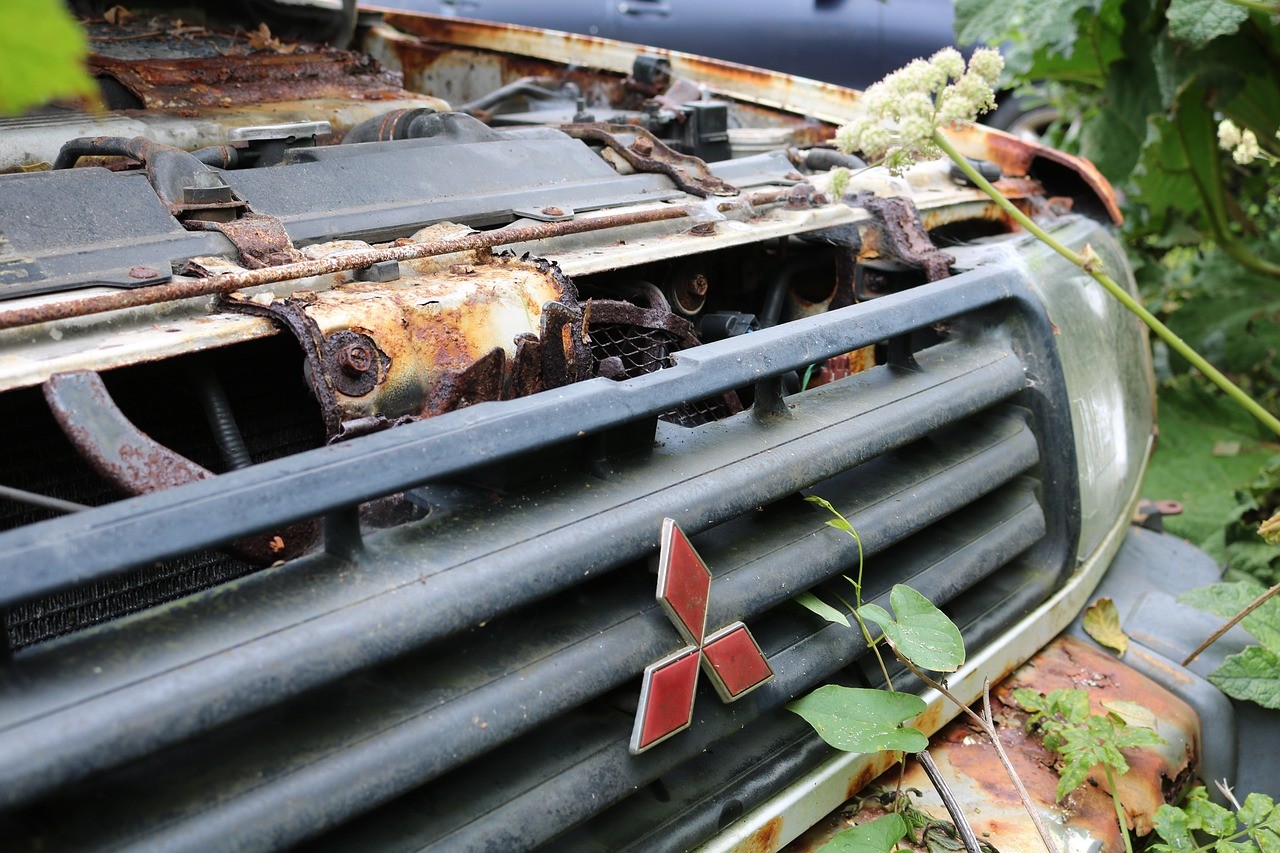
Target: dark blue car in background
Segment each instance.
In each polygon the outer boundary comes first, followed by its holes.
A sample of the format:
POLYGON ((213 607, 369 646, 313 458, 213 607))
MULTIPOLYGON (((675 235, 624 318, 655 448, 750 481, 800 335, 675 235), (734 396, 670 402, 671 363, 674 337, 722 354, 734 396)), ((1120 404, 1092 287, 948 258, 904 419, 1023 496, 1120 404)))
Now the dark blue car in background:
MULTIPOLYGON (((766 68, 862 90, 912 59, 927 56, 954 42, 954 0, 544 0, 378 0, 378 5, 440 15, 535 26, 653 46, 766 68)), ((1038 133, 1056 116, 1052 110, 1031 108, 1024 102, 1007 95, 986 123, 1016 133, 1038 133)))

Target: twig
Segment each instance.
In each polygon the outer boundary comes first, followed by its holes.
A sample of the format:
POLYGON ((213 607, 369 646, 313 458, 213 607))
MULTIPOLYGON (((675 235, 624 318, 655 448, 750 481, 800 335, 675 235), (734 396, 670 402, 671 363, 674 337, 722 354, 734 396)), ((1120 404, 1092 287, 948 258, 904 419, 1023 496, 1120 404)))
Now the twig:
POLYGON ((1241 810, 1242 806, 1237 799, 1234 794, 1231 787, 1227 783, 1225 778, 1221 780, 1215 780, 1215 785, 1223 795, 1232 805, 1237 812, 1241 810))
POLYGON ((1280 582, 1258 596, 1258 597, 1215 631, 1191 653, 1182 662, 1182 666, 1187 666, 1206 649, 1219 639, 1228 631, 1280 591, 1280 582))
POLYGON ((984 709, 987 715, 987 719, 979 715, 962 702, 943 685, 930 677, 899 653, 890 641, 890 648, 894 650, 896 656, 918 677, 926 684, 939 692, 967 714, 986 734, 992 742, 1007 774, 1013 782, 1024 807, 1034 824, 1047 850, 1051 853, 1059 853, 1056 846, 1044 825, 1026 789, 1004 750, 990 714, 989 691, 989 680, 984 680, 984 709))
POLYGON ((917 759, 940 796, 952 820, 965 847, 966 853, 982 853, 979 843, 958 802, 950 790, 938 767, 926 749, 917 754, 917 759))
POLYGON ((1029 795, 1006 753, 996 731, 990 704, 990 679, 984 679, 983 690, 983 700, 984 716, 988 735, 991 739, 1000 758, 1021 799, 1047 848, 1052 853, 1057 853, 1055 844, 1043 824, 1038 811, 1033 807, 1029 795))

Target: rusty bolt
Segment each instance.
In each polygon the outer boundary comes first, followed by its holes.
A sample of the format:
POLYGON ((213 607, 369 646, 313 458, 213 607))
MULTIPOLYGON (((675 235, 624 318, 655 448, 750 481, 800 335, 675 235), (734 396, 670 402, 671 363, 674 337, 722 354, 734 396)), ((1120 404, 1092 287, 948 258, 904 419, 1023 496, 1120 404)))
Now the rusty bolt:
POLYGON ((630 147, 636 153, 641 156, 648 156, 653 150, 653 144, 651 140, 643 136, 638 136, 630 147))
POLYGON ((708 290, 708 283, 705 277, 701 274, 697 274, 688 284, 688 288, 691 293, 697 296, 705 296, 708 290))
POLYGON ((359 377, 369 372, 373 366, 373 355, 367 346, 360 343, 352 342, 340 349, 337 355, 337 361, 343 372, 352 377, 359 377))
POLYGON ((542 208, 541 213, 548 216, 558 217, 565 215, 565 211, 559 207, 551 206, 542 208))
POLYGON ((153 267, 147 266, 135 266, 128 271, 129 277, 141 280, 145 280, 160 277, 161 273, 153 267))

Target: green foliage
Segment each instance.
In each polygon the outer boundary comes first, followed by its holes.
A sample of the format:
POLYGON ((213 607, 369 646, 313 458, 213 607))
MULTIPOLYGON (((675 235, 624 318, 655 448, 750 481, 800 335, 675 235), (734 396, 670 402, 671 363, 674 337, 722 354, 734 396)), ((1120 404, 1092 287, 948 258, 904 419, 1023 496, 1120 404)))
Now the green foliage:
MULTIPOLYGON (((1217 583, 1190 591, 1178 597, 1178 601, 1221 617, 1225 620, 1233 617, 1266 591, 1267 587, 1251 580, 1242 580, 1233 582, 1217 583)), ((1262 645, 1276 652, 1280 652, 1280 598, 1272 598, 1243 619, 1240 625, 1262 645)), ((1275 546, 1267 546, 1276 551, 1275 546)))
POLYGON ((1229 696, 1242 700, 1251 701, 1268 708, 1280 709, 1280 657, 1271 649, 1259 646, 1248 646, 1242 652, 1228 656, 1220 667, 1210 674, 1208 680, 1229 696))
POLYGON ((858 616, 879 625, 898 653, 920 668, 943 672, 955 672, 965 661, 965 651, 962 637, 954 623, 922 594, 907 586, 898 584, 890 592, 890 603, 894 610, 894 617, 876 604, 866 604, 858 608, 858 616))
POLYGON ((865 824, 858 825, 843 831, 832 838, 822 849, 826 853, 890 853, 907 833, 908 827, 902 816, 896 813, 889 813, 865 824))
POLYGON ((1105 715, 1090 714, 1088 693, 1083 690, 1061 689, 1053 691, 1046 696, 1029 689, 1014 690, 1014 698, 1024 709, 1031 712, 1027 727, 1042 732, 1044 745, 1061 756, 1062 764, 1056 795, 1059 801, 1085 782, 1091 770, 1100 764, 1122 776, 1130 767, 1121 749, 1154 746, 1164 743, 1163 739, 1151 729, 1130 724, 1121 714, 1112 711, 1105 715))
MULTIPOLYGON (((1280 509, 1280 455, 1270 459, 1254 480, 1235 492, 1235 505, 1231 510, 1222 529, 1206 546, 1224 561, 1228 567, 1227 578, 1234 580, 1257 580, 1268 586, 1280 582, 1280 547, 1266 542, 1258 533, 1259 525, 1280 509)), ((1273 646, 1273 650, 1280 651, 1280 646, 1273 646)))
POLYGON ((57 98, 96 98, 97 87, 83 65, 89 50, 84 33, 59 0, 5 0, 0 5, 0 91, 0 115, 14 115, 57 98))
POLYGON ((915 695, 862 688, 852 688, 825 684, 806 696, 788 704, 787 708, 805 719, 822 739, 835 748, 851 752, 867 753, 892 750, 914 753, 926 749, 928 738, 915 728, 904 727, 904 723, 922 713, 926 707, 925 702, 915 695))
POLYGON ((1154 830, 1163 843, 1150 844, 1147 848, 1148 853, 1204 853, 1211 850, 1223 853, 1230 851, 1261 851, 1265 853, 1280 851, 1280 809, 1270 796, 1254 793, 1249 795, 1236 813, 1209 801, 1206 789, 1201 786, 1192 789, 1181 806, 1161 805, 1154 816, 1154 830), (1213 839, 1209 843, 1201 845, 1193 833, 1200 833, 1213 839))
POLYGON ((1236 33, 1248 17, 1248 11, 1242 7, 1220 0, 1170 0, 1167 14, 1170 35, 1174 38, 1188 43, 1194 48, 1202 48, 1216 38, 1236 33))
POLYGON ((1014 83, 1034 88, 1062 108, 1066 118, 1052 142, 1087 156, 1126 195, 1126 229, 1135 246, 1144 247, 1156 258, 1173 245, 1215 244, 1235 260, 1272 278, 1280 277, 1280 259, 1273 244, 1246 245, 1254 235, 1275 234, 1280 223, 1275 206, 1265 203, 1280 187, 1280 169, 1235 165, 1218 146, 1216 126, 1223 117, 1254 133, 1265 151, 1280 152, 1275 133, 1280 120, 1280 29, 1267 11, 1271 5, 1243 0, 958 0, 956 28, 960 41, 1007 45, 1007 69, 1014 83))

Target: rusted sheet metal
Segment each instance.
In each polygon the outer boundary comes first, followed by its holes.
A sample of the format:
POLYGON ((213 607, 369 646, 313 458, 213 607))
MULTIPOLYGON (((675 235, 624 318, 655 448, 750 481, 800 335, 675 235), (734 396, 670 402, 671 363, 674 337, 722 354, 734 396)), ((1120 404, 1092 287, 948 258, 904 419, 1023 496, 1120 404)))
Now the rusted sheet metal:
MULTIPOLYGON (((706 212, 704 208, 696 209, 671 205, 624 212, 585 216, 571 220, 478 232, 458 237, 354 250, 316 259, 253 270, 231 272, 206 278, 179 280, 172 283, 0 311, 0 330, 189 298, 227 293, 257 286, 363 268, 387 261, 403 261, 621 227, 678 219, 706 212)), ((753 209, 791 201, 792 188, 757 191, 719 204, 716 209, 722 212, 736 206, 753 209)))
POLYGON ((918 210, 910 199, 898 197, 884 198, 860 192, 846 203, 865 208, 874 214, 874 219, 862 229, 877 228, 883 232, 884 239, 879 242, 879 254, 923 269, 929 281, 936 281, 950 276, 950 268, 955 262, 954 258, 936 247, 925 230, 918 210))
POLYGON ((250 212, 237 219, 225 222, 187 222, 187 227, 192 230, 217 230, 226 236, 236 248, 241 266, 247 269, 255 269, 300 261, 304 258, 295 248, 282 223, 276 217, 250 212))
POLYGON ((962 154, 968 157, 992 161, 999 165, 1007 176, 1025 176, 1034 173, 1037 160, 1049 161, 1074 173, 1103 206, 1115 224, 1121 224, 1123 218, 1114 189, 1093 163, 1086 159, 1061 152, 1041 143, 1029 141, 979 125, 973 125, 967 128, 953 128, 946 131, 947 137, 962 154))
MULTIPOLYGON (((130 496, 154 493, 215 476, 212 472, 160 444, 137 428, 116 405, 98 374, 90 370, 53 375, 43 385, 44 396, 56 421, 79 454, 100 475, 130 496)), ((312 548, 319 527, 313 522, 300 522, 284 529, 238 540, 231 545, 232 552, 263 566, 297 556, 312 548)))
MULTIPOLYGON (((1046 693, 1059 688, 1088 689, 1093 713, 1106 714, 1106 702, 1122 700, 1140 704, 1152 711, 1166 746, 1123 750, 1131 770, 1117 781, 1131 829, 1140 837, 1150 833, 1156 808, 1177 798, 1194 777, 1200 748, 1199 721, 1192 709, 1168 691, 1100 649, 1070 637, 1058 637, 992 691, 993 713, 1007 754, 1061 849, 1114 853, 1125 849, 1105 776, 1100 769, 1061 802, 1056 802, 1057 756, 1026 730, 1027 716, 1012 699, 1012 690, 1023 687, 1046 693)), ((929 751, 980 838, 1002 851, 1042 850, 1041 841, 995 751, 983 733, 965 717, 959 717, 932 737, 929 751)), ((883 814, 883 802, 864 793, 864 799, 854 799, 785 848, 796 853, 816 850, 835 833, 883 814)), ((919 764, 909 760, 903 786, 920 792, 911 802, 939 821, 949 821, 946 812, 919 764)), ((891 791, 897 786, 897 770, 889 770, 877 783, 879 789, 891 791)))
POLYGON ((93 52, 89 59, 90 73, 115 79, 140 100, 147 109, 180 110, 332 97, 371 100, 403 97, 400 77, 359 52, 337 50, 330 47, 268 41, 240 31, 190 26, 162 17, 109 24, 100 19, 85 22, 93 52))
MULTIPOLYGON (((444 265, 427 260, 405 262, 400 279, 383 283, 347 280, 325 291, 299 290, 284 298, 233 296, 226 303, 235 310, 274 318, 295 335, 306 354, 309 380, 323 411, 329 437, 344 435, 344 424, 357 423, 361 431, 400 419, 430 416, 481 401, 507 399, 584 378, 592 365, 583 338, 583 320, 573 283, 550 262, 506 257, 483 259, 472 255, 470 261, 444 265)), ((366 244, 346 241, 309 247, 306 253, 319 258, 366 244)), ((427 229, 439 234, 442 225, 427 229)))
MULTIPOLYGON (((835 127, 858 114, 859 92, 840 86, 689 54, 633 45, 602 38, 564 33, 547 33, 527 27, 390 11, 384 16, 390 27, 440 45, 455 45, 492 54, 520 55, 555 63, 599 68, 624 78, 638 53, 667 57, 675 76, 696 79, 717 95, 745 103, 777 108, 795 114, 797 121, 817 119, 829 123, 826 133, 813 141, 829 139, 835 127)), ((1121 216, 1113 187, 1089 161, 976 124, 968 128, 948 130, 945 134, 967 156, 994 161, 1010 176, 1029 175, 1038 159, 1048 161, 1075 173, 1084 189, 1096 197, 1117 224, 1121 216)), ((374 38, 393 44, 401 40, 385 26, 374 31, 374 38)), ((412 53, 410 48, 396 47, 401 58, 412 53)))

